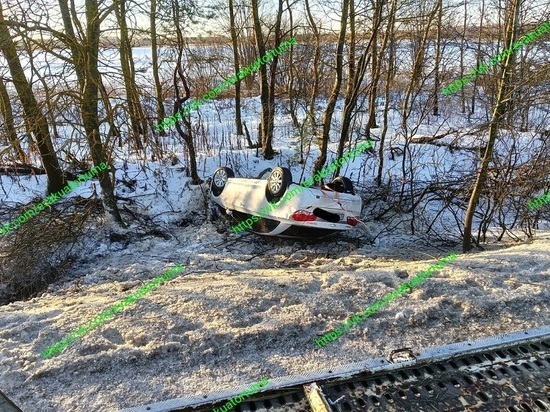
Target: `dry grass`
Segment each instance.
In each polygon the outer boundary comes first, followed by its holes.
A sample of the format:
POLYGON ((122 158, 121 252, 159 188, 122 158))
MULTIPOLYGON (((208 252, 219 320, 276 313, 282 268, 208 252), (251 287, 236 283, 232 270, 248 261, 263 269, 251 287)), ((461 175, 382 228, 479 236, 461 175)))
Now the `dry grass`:
POLYGON ((85 233, 86 222, 99 217, 101 206, 98 200, 75 201, 73 197, 72 201, 63 202, 43 211, 17 229, 9 233, 1 239, 5 242, 0 246, 0 305, 36 296, 50 284, 61 276, 71 261, 71 251, 85 233))

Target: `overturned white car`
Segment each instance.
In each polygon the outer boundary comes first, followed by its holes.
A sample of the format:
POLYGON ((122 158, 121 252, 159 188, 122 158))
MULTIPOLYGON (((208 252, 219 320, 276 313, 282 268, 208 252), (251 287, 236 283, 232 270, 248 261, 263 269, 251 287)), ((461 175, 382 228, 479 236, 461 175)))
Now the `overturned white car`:
POLYGON ((234 218, 237 224, 231 228, 237 234, 247 229, 256 233, 270 236, 293 237, 322 237, 338 231, 348 230, 357 225, 362 206, 362 200, 355 192, 351 181, 345 177, 337 177, 330 183, 320 187, 312 187, 313 183, 319 181, 320 177, 311 178, 300 185, 293 183, 290 170, 282 167, 275 167, 266 180, 261 179, 235 178, 232 170, 226 167, 221 167, 216 170, 213 176, 211 186, 211 199, 234 218))

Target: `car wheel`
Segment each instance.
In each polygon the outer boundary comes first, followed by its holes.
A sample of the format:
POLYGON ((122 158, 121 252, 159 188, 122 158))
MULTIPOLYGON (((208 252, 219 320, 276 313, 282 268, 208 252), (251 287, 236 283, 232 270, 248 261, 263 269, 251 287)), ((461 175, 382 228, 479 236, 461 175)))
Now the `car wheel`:
POLYGON ((214 173, 212 178, 211 189, 213 195, 217 197, 221 194, 229 178, 233 178, 235 176, 233 171, 229 168, 225 167, 219 167, 214 173))
POLYGON ((355 195, 354 187, 352 182, 349 178, 341 176, 337 176, 331 183, 331 186, 334 191, 341 193, 348 193, 354 195, 355 195))
POLYGON ((282 167, 276 167, 270 174, 267 179, 266 192, 267 201, 271 201, 282 196, 292 182, 292 176, 291 172, 288 168, 282 167))

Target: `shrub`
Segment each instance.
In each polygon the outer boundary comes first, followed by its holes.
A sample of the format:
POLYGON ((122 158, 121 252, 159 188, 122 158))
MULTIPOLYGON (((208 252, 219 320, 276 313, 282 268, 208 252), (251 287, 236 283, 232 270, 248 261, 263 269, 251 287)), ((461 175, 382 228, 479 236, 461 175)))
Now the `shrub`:
POLYGON ((0 260, 2 264, 0 268, 0 305, 8 304, 15 301, 34 297, 62 275, 65 267, 69 262, 72 249, 79 240, 83 238, 85 223, 88 223, 91 217, 99 219, 101 211, 100 202, 96 200, 91 200, 84 203, 79 203, 74 206, 61 208, 65 203, 56 208, 48 208, 33 218, 32 224, 24 225, 0 238, 0 260))

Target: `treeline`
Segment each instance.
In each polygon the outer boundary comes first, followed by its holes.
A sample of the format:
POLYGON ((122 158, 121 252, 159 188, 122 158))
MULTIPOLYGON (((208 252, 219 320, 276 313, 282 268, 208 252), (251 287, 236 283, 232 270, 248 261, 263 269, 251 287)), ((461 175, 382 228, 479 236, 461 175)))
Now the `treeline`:
MULTIPOLYGON (((112 146, 156 160, 166 157, 165 136, 172 135, 185 143, 189 173, 195 185, 202 181, 196 166, 196 142, 209 137, 201 135, 202 126, 185 117, 170 131, 156 131, 154 125, 180 108, 193 96, 203 95, 220 78, 195 69, 197 61, 224 75, 233 74, 288 38, 295 37, 298 44, 260 68, 257 73, 235 84, 230 94, 236 107, 232 133, 246 135, 251 148, 257 140, 264 158, 273 159, 275 98, 284 103, 297 130, 313 138, 321 153, 313 165, 316 173, 326 164, 329 140, 338 142, 337 157, 341 157, 346 147, 359 138, 376 139, 378 162, 376 185, 382 187, 385 151, 394 152, 393 136, 401 138, 403 157, 401 199, 416 181, 411 165, 410 143, 422 123, 455 115, 463 116, 487 132, 486 149, 480 160, 478 177, 471 196, 464 230, 466 234, 485 181, 498 131, 539 132, 548 124, 548 113, 534 110, 550 100, 546 64, 537 52, 548 47, 548 42, 534 42, 511 54, 507 59, 463 88, 450 102, 440 89, 514 42, 520 35, 549 19, 549 4, 534 6, 517 0, 505 0, 500 7, 484 0, 455 3, 450 1, 346 0, 329 5, 319 0, 260 2, 261 0, 200 2, 193 0, 166 0, 101 2, 97 0, 85 0, 83 8, 65 0, 31 0, 30 10, 27 3, 12 1, 0 3, 0 54, 7 64, 0 66, 0 112, 2 116, 0 162, 14 167, 40 162, 48 178, 48 193, 56 192, 64 186, 67 168, 81 166, 83 159, 95 165, 112 162, 112 146), (261 124, 254 140, 241 120, 241 97, 257 93, 261 100, 261 124), (90 157, 77 160, 72 152, 53 150, 67 140, 86 143, 90 157), (151 45, 150 73, 136 67, 136 45, 151 45), (218 46, 232 50, 229 56, 220 49, 217 58, 201 53, 201 48, 218 46), (400 130, 389 130, 388 113, 393 112, 400 118, 400 130), (344 104, 338 128, 334 130, 336 102, 341 98, 344 104), (116 62, 104 50, 117 50, 116 62), (359 121, 359 113, 365 113, 365 121, 359 121), (197 30, 209 35, 201 39, 197 30), (323 110, 316 109, 323 99, 323 110), (108 67, 100 70, 100 61, 108 67)), ((110 175, 104 170, 99 175, 105 209, 113 220, 121 222, 110 175)), ((441 136, 451 133, 451 126, 445 126, 441 136)))

